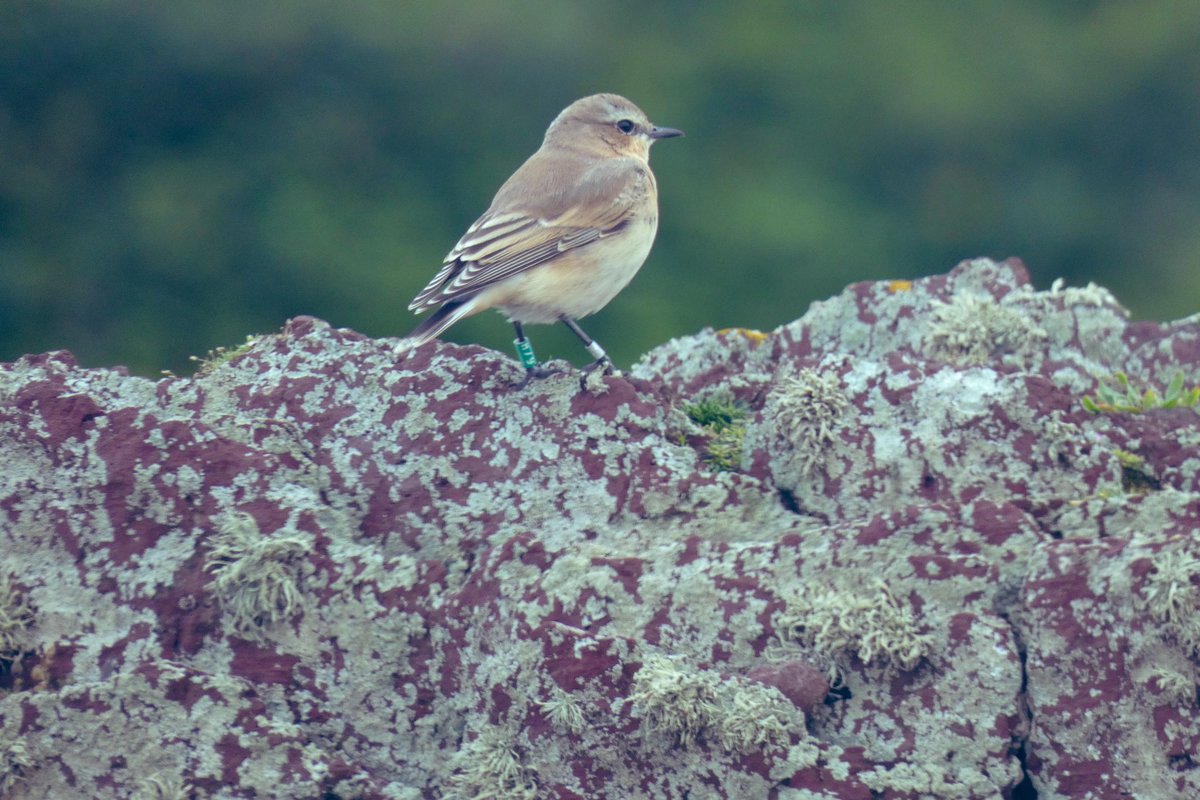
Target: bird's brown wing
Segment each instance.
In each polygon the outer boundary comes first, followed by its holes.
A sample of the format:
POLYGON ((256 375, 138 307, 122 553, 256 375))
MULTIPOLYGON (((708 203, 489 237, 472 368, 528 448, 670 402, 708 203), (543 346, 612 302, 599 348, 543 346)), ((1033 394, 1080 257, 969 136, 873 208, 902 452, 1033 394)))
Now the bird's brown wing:
POLYGON ((491 208, 472 225, 445 259, 441 270, 408 307, 418 313, 473 294, 507 278, 546 263, 565 252, 613 234, 627 224, 653 179, 645 167, 628 159, 610 159, 586 171, 580 179, 565 186, 519 187, 526 191, 515 191, 513 184, 522 178, 523 167, 503 186, 491 208))

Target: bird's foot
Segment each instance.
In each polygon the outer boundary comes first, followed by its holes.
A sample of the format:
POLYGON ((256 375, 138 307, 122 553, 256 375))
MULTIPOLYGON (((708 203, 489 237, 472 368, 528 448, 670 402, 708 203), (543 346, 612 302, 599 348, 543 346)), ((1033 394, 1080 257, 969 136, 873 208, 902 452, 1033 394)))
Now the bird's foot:
POLYGON ((621 377, 622 373, 616 369, 610 359, 605 355, 585 367, 581 370, 580 381, 581 390, 588 390, 588 383, 592 375, 597 373, 606 376, 612 376, 621 377))
POLYGON ((513 385, 513 389, 524 389, 531 381, 544 379, 563 372, 562 367, 542 365, 536 365, 526 368, 525 376, 519 381, 513 385))

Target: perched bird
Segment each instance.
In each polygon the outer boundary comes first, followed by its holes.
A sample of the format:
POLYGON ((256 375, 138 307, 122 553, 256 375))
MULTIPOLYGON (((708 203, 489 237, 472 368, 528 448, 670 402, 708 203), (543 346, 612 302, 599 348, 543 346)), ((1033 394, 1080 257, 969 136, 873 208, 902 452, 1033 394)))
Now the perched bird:
POLYGON ((437 309, 397 345, 398 355, 433 339, 461 319, 493 307, 505 314, 516 330, 515 346, 527 373, 525 381, 551 373, 539 367, 523 328, 524 323, 564 323, 582 342, 596 361, 585 368, 583 379, 598 366, 611 373, 612 364, 603 348, 586 334, 575 321, 600 310, 630 282, 647 257, 657 231, 657 184, 648 162, 650 146, 659 139, 684 135, 681 130, 653 125, 635 104, 616 94, 597 94, 574 101, 550 124, 540 148, 503 184, 487 211, 468 230, 445 258, 442 268, 408 307, 417 313, 437 309))

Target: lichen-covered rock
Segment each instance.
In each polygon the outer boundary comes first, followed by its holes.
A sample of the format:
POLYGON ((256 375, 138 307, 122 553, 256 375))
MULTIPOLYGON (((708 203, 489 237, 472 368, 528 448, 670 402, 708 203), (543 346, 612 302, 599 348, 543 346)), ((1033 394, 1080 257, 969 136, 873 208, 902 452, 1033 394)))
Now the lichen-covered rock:
POLYGON ((1200 794, 1196 679, 1200 629, 1200 414, 1186 406, 1092 415, 1079 402, 1117 370, 1160 393, 1178 369, 1200 380, 1200 320, 1135 324, 1102 288, 1032 290, 1020 263, 979 261, 930 279, 856 285, 775 332, 708 331, 658 347, 623 377, 580 382, 569 373, 514 389, 523 372, 515 362, 480 348, 433 343, 397 363, 387 345, 302 317, 190 379, 151 380, 78 367, 67 353, 31 356, 0 368, 0 798, 808 798, 1181 797, 1200 794), (684 409, 716 397, 740 414, 719 436, 692 421, 684 409))

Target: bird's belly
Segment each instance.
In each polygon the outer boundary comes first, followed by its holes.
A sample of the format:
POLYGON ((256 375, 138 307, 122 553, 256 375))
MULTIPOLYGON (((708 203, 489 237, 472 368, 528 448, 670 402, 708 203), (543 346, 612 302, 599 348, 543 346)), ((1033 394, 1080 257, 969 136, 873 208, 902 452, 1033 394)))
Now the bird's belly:
POLYGON ((630 283, 648 256, 656 233, 657 217, 647 217, 633 222, 616 234, 565 253, 556 260, 506 280, 481 294, 485 307, 496 307, 512 321, 524 323, 553 323, 564 317, 578 319, 599 311, 630 283))

